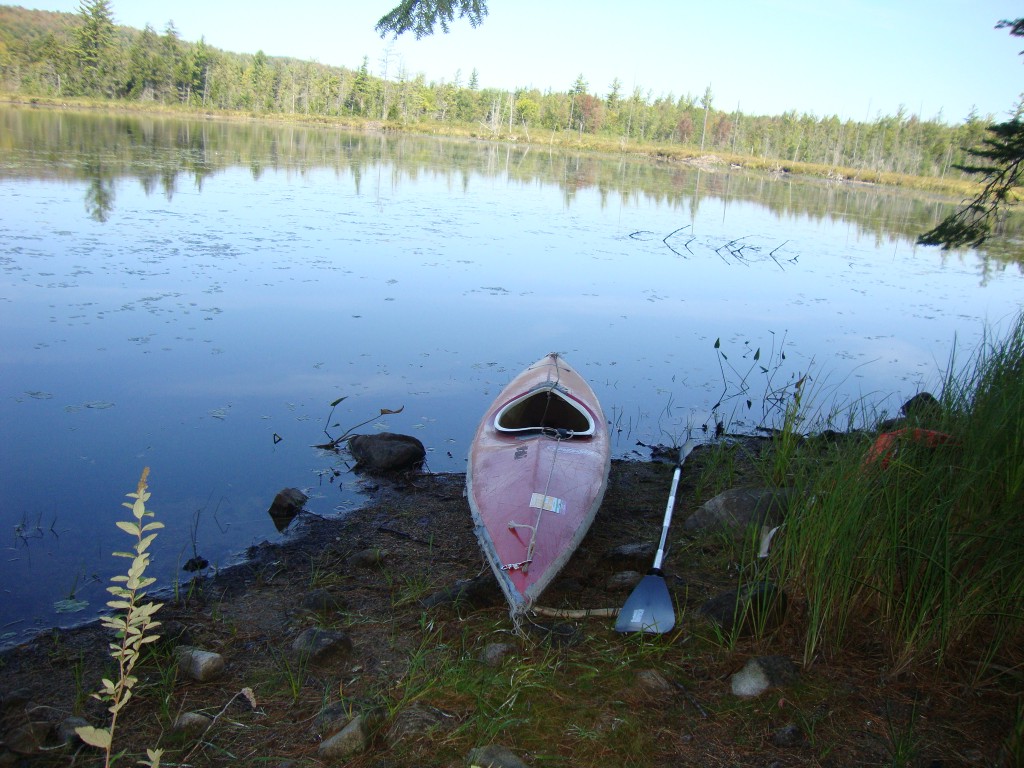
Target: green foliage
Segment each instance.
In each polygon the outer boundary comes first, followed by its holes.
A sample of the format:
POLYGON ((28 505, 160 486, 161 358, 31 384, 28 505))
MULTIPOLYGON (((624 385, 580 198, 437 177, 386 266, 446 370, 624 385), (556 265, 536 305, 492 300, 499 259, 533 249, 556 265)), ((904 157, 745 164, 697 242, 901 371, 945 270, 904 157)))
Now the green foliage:
MULTIPOLYGON (((105 751, 105 766, 111 766, 112 743, 119 715, 132 696, 133 689, 138 680, 132 673, 144 647, 160 638, 153 630, 160 624, 152 618, 162 604, 144 601, 145 589, 156 580, 145 575, 149 562, 149 548, 163 524, 155 521, 144 522, 154 514, 145 507, 150 496, 147 487, 149 468, 144 468, 136 492, 127 494, 134 502, 122 504, 132 511, 133 520, 116 522, 117 527, 136 539, 132 552, 114 552, 115 556, 132 560, 126 575, 117 575, 112 578, 114 585, 107 589, 115 598, 106 604, 116 612, 103 620, 103 625, 114 631, 117 642, 111 644, 111 655, 118 665, 118 679, 103 679, 100 691, 94 697, 109 704, 110 723, 107 728, 84 726, 76 729, 76 733, 88 744, 105 751)), ((160 763, 161 750, 147 750, 148 758, 143 764, 156 768, 160 763)))
POLYGON ((446 33, 457 12, 459 18, 466 17, 475 29, 487 14, 486 0, 402 0, 398 5, 378 21, 375 30, 383 37, 390 33, 396 37, 407 32, 412 31, 417 39, 433 34, 435 23, 446 33))
POLYGON ((990 235, 1002 211, 1016 202, 1018 189, 1024 176, 1024 123, 1016 118, 1011 121, 988 126, 989 138, 985 139, 982 147, 967 150, 972 156, 987 162, 982 165, 960 165, 954 166, 970 174, 981 174, 984 180, 982 190, 971 200, 932 229, 919 237, 918 242, 925 245, 939 245, 944 248, 981 245, 990 235))
MULTIPOLYGON (((953 166, 971 175, 981 175, 983 186, 976 196, 929 231, 919 237, 917 242, 927 245, 940 245, 945 249, 962 246, 979 246, 989 237, 1002 212, 1015 203, 1024 172, 1024 125, 1022 111, 1019 104, 1011 121, 988 126, 989 135, 980 148, 968 147, 969 155, 984 161, 982 165, 968 164, 953 166)), ((1024 18, 1000 21, 996 28, 1009 28, 1011 36, 1024 38, 1024 18)))
POLYGON ((109 0, 83 0, 79 8, 81 23, 76 33, 76 46, 74 50, 86 91, 106 93, 110 83, 109 77, 114 67, 112 52, 114 45, 114 24, 109 0))

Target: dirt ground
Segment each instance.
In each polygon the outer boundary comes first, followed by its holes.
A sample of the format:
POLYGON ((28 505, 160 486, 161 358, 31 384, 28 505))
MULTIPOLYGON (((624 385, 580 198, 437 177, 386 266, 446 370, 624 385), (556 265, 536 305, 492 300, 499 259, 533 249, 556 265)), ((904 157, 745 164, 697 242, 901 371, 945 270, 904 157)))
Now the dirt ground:
MULTIPOLYGON (((476 545, 461 475, 415 475, 396 482, 380 480, 369 505, 340 521, 300 516, 300 530, 283 544, 253 547, 248 562, 205 580, 159 613, 165 639, 140 668, 137 693, 120 718, 114 744, 129 753, 120 764, 133 764, 148 746, 163 746, 165 765, 356 766, 464 766, 466 753, 484 737, 513 749, 528 765, 745 766, 1011 766, 1005 744, 1018 721, 1019 677, 969 685, 948 670, 889 670, 879 641, 866 636, 858 649, 804 665, 800 631, 804 618, 797 594, 782 625, 767 637, 724 639, 697 612, 705 600, 735 585, 735 566, 720 538, 687 538, 681 521, 719 488, 707 481, 702 450, 693 453, 679 489, 672 550, 664 568, 681 614, 676 632, 653 640, 617 635, 608 618, 538 619, 520 635, 513 634, 503 600, 476 545), (483 694, 467 692, 471 673, 447 683, 462 656, 475 655, 495 640, 513 645, 517 652, 492 673, 507 684, 522 685, 525 670, 554 669, 545 718, 526 731, 530 713, 487 730, 483 694), (319 719, 325 707, 340 704, 352 712, 375 712, 368 749, 344 761, 324 759, 317 749, 329 732, 319 719), (754 655, 788 655, 800 669, 798 682, 745 702, 730 694, 729 678, 754 655), (322 665, 297 666, 290 651, 294 638, 311 625, 333 628, 351 638, 352 652, 322 665), (218 652, 226 661, 224 673, 211 683, 195 683, 176 674, 171 645, 176 642, 218 652), (442 712, 456 725, 396 742, 386 736, 398 713, 415 705, 442 712), (182 712, 203 712, 215 723, 200 738, 177 732, 172 725, 182 712), (648 668, 660 671, 669 688, 651 689, 633 678, 648 668), (475 580, 458 602, 433 598, 463 580, 475 580), (609 725, 629 722, 629 741, 609 725), (238 693, 252 690, 255 707, 238 693), (565 723, 548 728, 565 711, 565 723), (445 650, 447 661, 430 664, 445 650)), ((0 655, 0 731, 6 743, 0 765, 99 765, 98 752, 80 744, 61 745, 55 729, 70 714, 103 725, 104 707, 88 696, 114 668, 108 655, 109 631, 97 626, 54 632, 0 655)), ((630 592, 608 587, 609 576, 626 569, 645 571, 651 563, 610 558, 609 551, 623 544, 657 541, 672 471, 669 463, 614 462, 604 503, 586 539, 543 601, 554 608, 617 608, 630 592)), ((545 693, 523 687, 523 703, 509 698, 495 707, 497 713, 544 704, 545 693)), ((747 447, 734 480, 756 485, 747 447)))

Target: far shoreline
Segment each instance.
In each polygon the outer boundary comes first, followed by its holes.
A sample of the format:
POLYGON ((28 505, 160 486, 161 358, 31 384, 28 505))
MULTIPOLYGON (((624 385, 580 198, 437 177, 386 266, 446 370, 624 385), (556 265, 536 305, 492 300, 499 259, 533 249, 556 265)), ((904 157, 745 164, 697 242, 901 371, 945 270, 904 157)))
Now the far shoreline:
POLYGON ((940 200, 955 204, 978 193, 983 186, 975 182, 874 171, 721 152, 705 152, 681 145, 644 143, 568 131, 552 132, 545 138, 531 137, 529 130, 487 131, 471 126, 436 123, 408 123, 339 116, 306 116, 296 113, 257 113, 172 105, 160 105, 121 101, 101 101, 79 98, 26 97, 0 92, 0 105, 22 108, 36 108, 213 121, 285 124, 356 131, 390 133, 472 140, 622 156, 644 157, 650 160, 688 165, 708 170, 733 168, 761 172, 776 176, 795 176, 813 178, 829 183, 856 184, 898 188, 933 195, 940 200))

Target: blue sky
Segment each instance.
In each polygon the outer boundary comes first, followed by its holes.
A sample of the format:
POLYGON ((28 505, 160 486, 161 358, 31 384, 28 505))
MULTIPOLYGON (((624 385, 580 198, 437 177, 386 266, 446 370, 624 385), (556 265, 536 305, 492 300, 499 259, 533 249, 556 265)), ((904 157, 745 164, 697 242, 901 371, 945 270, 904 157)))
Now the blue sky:
MULTIPOLYGON (((779 114, 788 110, 862 120, 897 112, 901 105, 911 114, 958 123, 974 108, 981 114, 1003 119, 1024 91, 1024 40, 993 28, 998 20, 1023 15, 1019 4, 1002 0, 856 0, 837 2, 806 0, 489 0, 490 12, 481 27, 473 30, 465 20, 456 20, 451 32, 416 41, 411 35, 384 41, 373 30, 376 21, 396 3, 391 0, 172 0, 110 0, 116 22, 140 28, 150 22, 159 32, 172 19, 182 38, 194 41, 205 35, 207 43, 226 50, 290 56, 356 68, 367 55, 371 72, 383 74, 385 58, 392 78, 402 67, 410 77, 422 72, 431 81, 452 81, 460 70, 463 84, 475 67, 481 87, 568 90, 582 73, 591 93, 604 97, 616 77, 627 94, 637 87, 646 95, 700 96, 710 84, 715 108, 754 114, 779 114)), ((21 0, 22 6, 76 12, 80 0, 21 0)))

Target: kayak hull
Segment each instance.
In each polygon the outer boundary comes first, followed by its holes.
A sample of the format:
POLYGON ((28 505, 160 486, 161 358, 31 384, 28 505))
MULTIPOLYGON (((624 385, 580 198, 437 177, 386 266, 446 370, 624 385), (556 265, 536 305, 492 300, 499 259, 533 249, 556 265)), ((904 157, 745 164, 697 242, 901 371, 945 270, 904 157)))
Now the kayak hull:
POLYGON ((525 614, 573 554, 587 532, 604 496, 610 465, 610 440, 608 426, 596 396, 585 380, 558 355, 553 354, 542 358, 513 379, 502 391, 484 415, 471 444, 467 472, 467 494, 478 541, 508 601, 513 616, 525 614))

